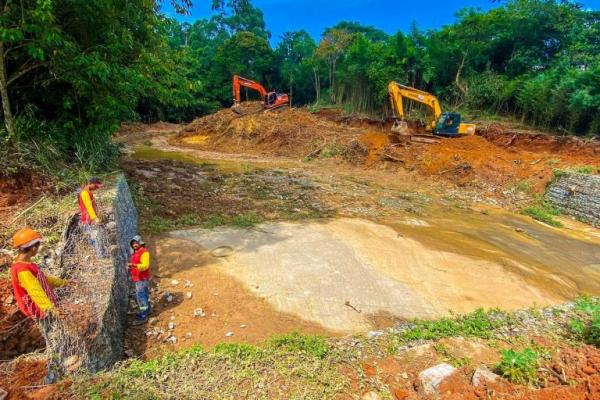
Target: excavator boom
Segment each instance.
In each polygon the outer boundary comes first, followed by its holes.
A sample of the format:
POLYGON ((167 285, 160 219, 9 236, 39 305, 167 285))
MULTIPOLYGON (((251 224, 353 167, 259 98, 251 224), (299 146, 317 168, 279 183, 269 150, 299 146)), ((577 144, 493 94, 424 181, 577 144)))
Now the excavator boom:
POLYGON ((258 91, 262 99, 264 108, 267 110, 271 110, 285 106, 289 104, 289 96, 285 94, 273 92, 268 92, 261 84, 246 78, 234 74, 233 79, 233 90, 234 104, 232 109, 238 113, 241 113, 238 110, 239 103, 241 102, 241 87, 244 87, 258 91))
MULTIPOLYGON (((432 94, 391 81, 388 86, 391 104, 395 119, 392 131, 404 135, 409 135, 409 130, 405 118, 403 100, 408 99, 424 105, 431 111, 432 118, 426 125, 427 130, 438 136, 446 136, 450 137, 475 134, 476 126, 472 124, 461 123, 461 115, 457 113, 443 113, 438 99, 432 94)), ((429 135, 417 135, 420 136, 427 136, 427 142, 436 140, 429 135)))

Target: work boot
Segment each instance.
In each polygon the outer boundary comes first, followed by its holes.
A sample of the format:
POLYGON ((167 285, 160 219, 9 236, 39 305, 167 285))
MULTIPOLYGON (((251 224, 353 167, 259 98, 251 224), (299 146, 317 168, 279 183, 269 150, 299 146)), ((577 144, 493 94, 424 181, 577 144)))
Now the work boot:
POLYGON ((132 323, 133 326, 139 326, 145 324, 148 320, 148 316, 142 317, 138 316, 132 323))

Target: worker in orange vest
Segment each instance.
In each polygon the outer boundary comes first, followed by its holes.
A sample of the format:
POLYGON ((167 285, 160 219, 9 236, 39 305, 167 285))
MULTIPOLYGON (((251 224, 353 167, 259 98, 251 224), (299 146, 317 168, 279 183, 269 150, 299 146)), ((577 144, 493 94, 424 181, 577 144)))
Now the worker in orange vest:
POLYGON ((100 227, 102 221, 98 213, 96 203, 93 192, 101 188, 102 187, 102 183, 99 178, 93 177, 87 181, 87 183, 80 191, 78 196, 80 212, 80 220, 83 232, 87 235, 90 243, 100 258, 107 258, 107 253, 105 247, 102 241, 102 237, 100 227))
POLYGON ((131 257, 129 265, 132 281, 134 282, 139 312, 136 319, 132 324, 135 326, 144 324, 148 319, 151 310, 151 306, 149 300, 150 278, 150 254, 145 245, 144 241, 140 235, 135 235, 130 242, 133 253, 131 257))
MULTIPOLYGON (((53 339, 49 336, 51 323, 61 315, 53 288, 65 286, 69 281, 51 276, 45 275, 39 266, 32 262, 32 258, 38 253, 43 237, 37 232, 28 228, 23 228, 16 232, 12 239, 13 248, 18 249, 18 254, 11 266, 11 274, 14 296, 22 313, 29 318, 39 323, 41 331, 46 341, 47 348, 51 350, 55 348, 53 339)), ((48 362, 48 374, 45 379, 45 383, 53 383, 58 377, 60 368, 59 361, 55 359, 48 362)))

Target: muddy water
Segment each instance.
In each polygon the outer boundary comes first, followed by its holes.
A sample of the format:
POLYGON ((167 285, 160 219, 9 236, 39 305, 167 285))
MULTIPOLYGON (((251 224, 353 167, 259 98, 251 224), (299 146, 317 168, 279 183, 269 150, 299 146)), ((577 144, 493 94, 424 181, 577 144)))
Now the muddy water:
POLYGON ((565 223, 566 228, 552 228, 526 217, 514 214, 495 208, 472 210, 441 209, 433 206, 420 219, 389 219, 381 222, 392 227, 401 234, 419 241, 430 248, 468 256, 487 261, 493 261, 502 265, 507 270, 522 276, 533 285, 544 289, 561 298, 568 299, 583 293, 600 295, 600 242, 599 231, 583 224, 572 222, 565 223))

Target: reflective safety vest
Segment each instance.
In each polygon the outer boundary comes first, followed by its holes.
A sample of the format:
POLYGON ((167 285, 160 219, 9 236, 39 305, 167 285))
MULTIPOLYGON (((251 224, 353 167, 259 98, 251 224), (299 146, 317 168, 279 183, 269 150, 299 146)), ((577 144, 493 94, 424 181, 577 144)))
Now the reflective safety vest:
POLYGON ((44 274, 35 263, 16 262, 12 264, 11 269, 12 284, 16 300, 19 308, 26 316, 35 320, 41 320, 46 317, 45 313, 35 304, 25 289, 20 284, 18 276, 20 272, 29 271, 39 282, 49 300, 56 306, 57 302, 55 294, 51 286, 48 282, 44 274))
POLYGON ((95 213, 97 209, 96 201, 91 191, 83 188, 79 194, 79 205, 81 213, 80 219, 81 223, 89 225, 92 221, 91 217, 84 203, 82 196, 83 193, 86 192, 88 193, 95 213))
MULTIPOLYGON (((131 270, 132 281, 135 282, 141 281, 145 281, 150 279, 150 268, 145 270, 141 271, 134 267, 132 267, 131 270)), ((141 247, 136 251, 134 252, 131 258, 130 263, 136 265, 141 264, 141 259, 143 254, 148 253, 148 251, 145 247, 141 247)))

